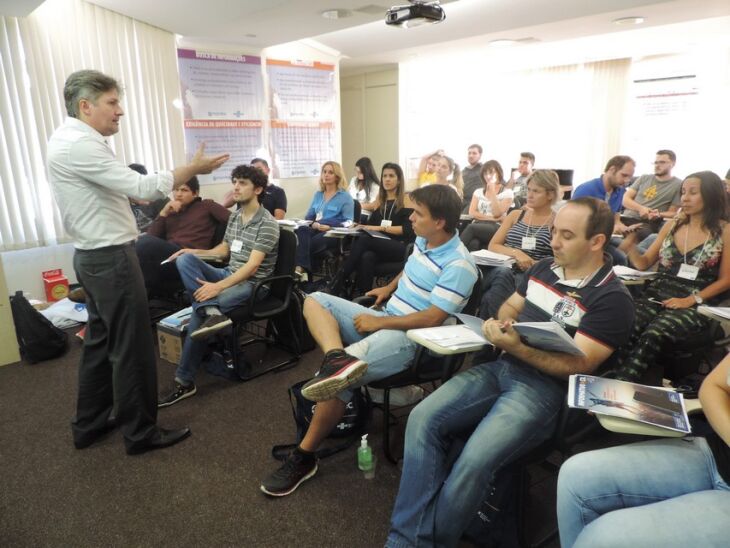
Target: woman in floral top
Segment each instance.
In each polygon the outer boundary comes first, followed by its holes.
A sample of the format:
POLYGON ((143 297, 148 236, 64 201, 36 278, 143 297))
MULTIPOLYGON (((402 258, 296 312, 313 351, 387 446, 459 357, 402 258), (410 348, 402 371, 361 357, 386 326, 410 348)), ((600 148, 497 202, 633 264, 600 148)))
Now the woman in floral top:
POLYGON ((681 213, 675 220, 665 223, 654 243, 642 254, 637 250, 635 233, 627 235, 628 258, 637 269, 645 270, 658 262, 658 276, 636 302, 636 319, 630 342, 623 351, 616 377, 628 380, 639 379, 656 358, 662 349, 708 329, 712 321, 696 312, 696 305, 715 302, 721 294, 730 288, 730 253, 722 253, 730 243, 730 226, 727 222, 727 207, 725 190, 720 177, 709 171, 693 173, 683 181, 681 191, 681 213))

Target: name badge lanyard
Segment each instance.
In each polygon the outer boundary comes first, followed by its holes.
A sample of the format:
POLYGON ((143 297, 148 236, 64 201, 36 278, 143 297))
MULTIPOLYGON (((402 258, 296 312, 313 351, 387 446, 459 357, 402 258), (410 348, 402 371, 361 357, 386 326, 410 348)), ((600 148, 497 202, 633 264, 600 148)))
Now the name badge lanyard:
POLYGON ((392 220, 390 220, 394 210, 395 206, 395 201, 394 199, 389 212, 386 216, 387 206, 387 202, 383 205, 382 210, 383 219, 381 221, 381 227, 387 228, 392 226, 392 220))
POLYGON ((323 213, 329 201, 324 198, 324 194, 323 192, 322 198, 322 202, 318 208, 316 212, 316 216, 315 217, 316 221, 318 221, 323 218, 323 213))
POLYGON ((699 273, 699 267, 697 266, 704 252, 710 237, 709 232, 703 244, 692 265, 688 264, 687 259, 688 238, 690 229, 689 225, 687 225, 687 229, 685 236, 683 259, 683 264, 681 265, 677 276, 689 280, 696 280, 699 273))
MULTIPOLYGON (((552 218, 552 213, 545 222, 536 229, 534 233, 531 233, 530 230, 531 225, 526 222, 525 225, 526 232, 526 236, 522 238, 522 248, 526 250, 532 250, 536 249, 537 241, 536 237, 539 233, 547 224, 552 218)), ((530 221, 534 213, 530 210, 530 221)))

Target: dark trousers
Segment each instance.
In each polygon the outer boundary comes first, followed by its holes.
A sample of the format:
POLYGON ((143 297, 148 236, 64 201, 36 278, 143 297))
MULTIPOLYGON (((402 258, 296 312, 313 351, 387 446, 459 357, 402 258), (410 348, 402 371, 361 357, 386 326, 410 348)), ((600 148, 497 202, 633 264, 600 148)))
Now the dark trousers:
POLYGON ((360 291, 365 292, 372 289, 376 268, 379 264, 388 263, 401 263, 400 271, 404 263, 404 257, 407 244, 397 240, 376 238, 364 234, 355 238, 350 251, 343 265, 342 276, 345 281, 356 271, 355 287, 360 291))
POLYGON ((125 438, 125 444, 128 450, 144 444, 157 434, 157 385, 156 358, 145 289, 134 245, 132 243, 93 250, 77 250, 74 256, 74 270, 87 295, 88 320, 79 369, 77 410, 71 426, 74 438, 77 442, 84 441, 102 429, 112 412, 125 438))
POLYGON ((174 262, 161 265, 160 263, 181 248, 178 244, 145 233, 137 241, 135 247, 148 295, 164 295, 170 292, 165 289, 171 287, 181 287, 181 280, 174 262))
POLYGON ((487 248, 490 241, 499 228, 499 223, 490 221, 475 221, 465 227, 460 236, 461 240, 469 251, 476 251, 483 248, 487 248))
POLYGON ((482 296, 479 309, 479 317, 482 319, 497 318, 499 309, 514 292, 524 276, 524 272, 515 272, 510 267, 487 266, 479 266, 482 272, 482 282, 481 286, 482 296))
POLYGON ((301 267, 310 272, 313 270, 314 258, 316 255, 327 249, 335 249, 339 247, 339 238, 325 238, 325 232, 318 231, 306 226, 302 226, 296 230, 297 238, 296 265, 301 267))

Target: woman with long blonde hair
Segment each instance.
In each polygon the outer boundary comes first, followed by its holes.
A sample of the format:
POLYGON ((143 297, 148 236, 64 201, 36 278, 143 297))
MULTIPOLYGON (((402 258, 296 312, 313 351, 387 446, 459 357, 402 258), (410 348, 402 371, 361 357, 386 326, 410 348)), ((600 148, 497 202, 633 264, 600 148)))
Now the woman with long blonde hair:
POLYGON ((354 201, 347 191, 347 182, 342 168, 339 163, 332 161, 323 163, 319 182, 320 190, 315 193, 306 214, 305 219, 313 222, 308 226, 303 226, 297 229, 298 244, 297 248, 296 269, 299 274, 312 272, 313 257, 329 247, 334 248, 338 246, 338 240, 334 238, 325 238, 325 233, 334 227, 347 226, 353 222, 354 214, 354 201))

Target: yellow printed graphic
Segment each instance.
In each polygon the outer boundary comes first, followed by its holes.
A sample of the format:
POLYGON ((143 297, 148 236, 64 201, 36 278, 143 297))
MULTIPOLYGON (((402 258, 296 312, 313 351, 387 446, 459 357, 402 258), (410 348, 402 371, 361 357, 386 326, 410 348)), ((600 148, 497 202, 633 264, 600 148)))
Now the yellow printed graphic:
POLYGON ((644 193, 644 198, 648 199, 646 200, 651 200, 655 198, 657 194, 657 189, 656 185, 652 185, 652 186, 646 189, 644 193))

